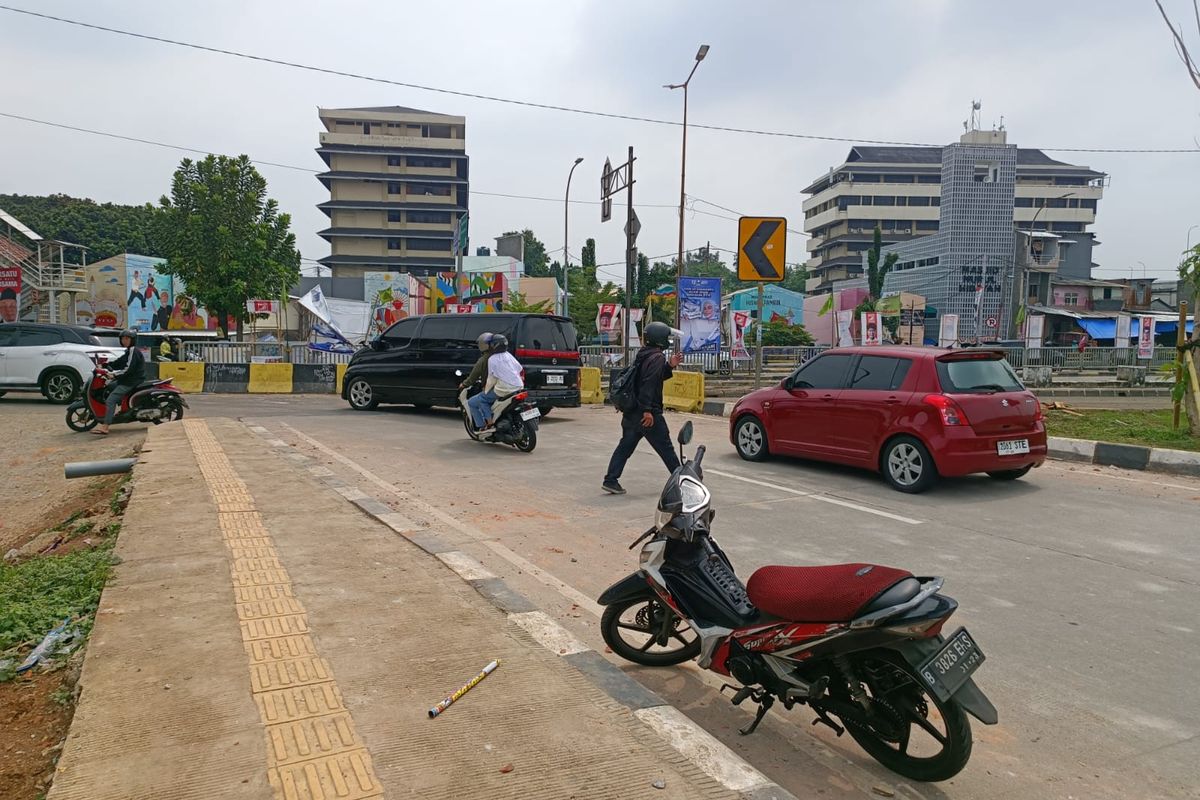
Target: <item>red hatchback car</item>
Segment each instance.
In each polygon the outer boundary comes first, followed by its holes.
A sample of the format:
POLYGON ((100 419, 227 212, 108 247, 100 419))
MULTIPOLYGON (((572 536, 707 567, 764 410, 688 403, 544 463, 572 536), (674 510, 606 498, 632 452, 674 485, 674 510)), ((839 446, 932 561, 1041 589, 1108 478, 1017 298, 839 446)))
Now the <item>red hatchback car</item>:
POLYGON ((998 479, 1017 479, 1045 461, 1047 440, 1040 402, 1020 382, 1001 352, 982 349, 943 349, 923 347, 879 346, 831 349, 801 366, 781 384, 749 393, 737 402, 730 417, 730 437, 741 458, 757 462, 771 455, 794 455, 879 470, 894 488, 911 494, 925 490, 939 477, 983 473, 998 479))

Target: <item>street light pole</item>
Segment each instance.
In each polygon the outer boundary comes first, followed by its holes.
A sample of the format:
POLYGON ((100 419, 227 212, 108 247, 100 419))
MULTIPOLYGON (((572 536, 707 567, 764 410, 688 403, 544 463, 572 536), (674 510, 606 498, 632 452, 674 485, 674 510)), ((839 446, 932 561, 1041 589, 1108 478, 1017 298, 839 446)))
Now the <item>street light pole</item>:
POLYGON ((570 317, 569 300, 569 260, 568 241, 569 219, 569 195, 572 175, 575 169, 584 159, 578 156, 569 172, 564 201, 564 234, 563 257, 563 279, 564 309, 563 316, 570 317))
MULTIPOLYGON (((679 84, 668 84, 663 87, 673 90, 681 87, 684 91, 684 96, 680 190, 677 268, 677 281, 684 276, 684 252, 685 198, 687 117, 688 99, 688 87, 691 79, 700 63, 706 56, 710 48, 706 45, 701 45, 695 57, 695 61, 686 80, 679 84)), ((680 322, 680 303, 677 297, 675 322, 678 329, 680 322)))

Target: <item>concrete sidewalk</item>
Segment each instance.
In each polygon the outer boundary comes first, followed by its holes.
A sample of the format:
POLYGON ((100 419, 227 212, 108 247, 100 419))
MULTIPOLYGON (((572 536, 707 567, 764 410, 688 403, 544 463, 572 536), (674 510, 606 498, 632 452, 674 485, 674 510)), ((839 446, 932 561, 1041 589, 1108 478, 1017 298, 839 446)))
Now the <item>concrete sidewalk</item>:
POLYGON ((83 668, 81 700, 49 796, 50 800, 229 798, 294 799, 400 797, 445 798, 720 798, 737 796, 688 760, 562 657, 573 646, 567 638, 557 653, 546 647, 547 632, 513 621, 440 562, 284 460, 236 421, 189 420, 152 429, 134 476, 134 491, 116 551, 121 561, 103 595, 83 668), (427 709, 498 657, 502 666, 438 719, 428 719, 427 709))

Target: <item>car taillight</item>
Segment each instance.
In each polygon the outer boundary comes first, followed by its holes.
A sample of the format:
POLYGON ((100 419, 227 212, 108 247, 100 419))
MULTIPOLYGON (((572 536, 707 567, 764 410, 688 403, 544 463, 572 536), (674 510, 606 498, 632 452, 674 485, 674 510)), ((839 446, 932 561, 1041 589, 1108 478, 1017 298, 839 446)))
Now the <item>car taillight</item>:
POLYGON ((943 394, 931 394, 924 397, 924 403, 938 409, 943 424, 947 426, 964 426, 969 424, 965 414, 955 401, 943 394))
POLYGON ((1039 399, 1034 395, 1035 413, 1035 422, 1042 422, 1045 418, 1044 411, 1039 399))
POLYGON ((528 392, 523 392, 515 395, 514 400, 517 401, 525 401, 528 397, 528 392))

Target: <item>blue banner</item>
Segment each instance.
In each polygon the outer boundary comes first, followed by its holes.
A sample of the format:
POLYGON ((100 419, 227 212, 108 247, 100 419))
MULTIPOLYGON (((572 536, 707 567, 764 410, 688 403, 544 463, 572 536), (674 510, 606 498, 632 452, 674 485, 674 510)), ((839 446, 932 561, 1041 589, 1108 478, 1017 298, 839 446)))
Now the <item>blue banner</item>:
POLYGON ((678 300, 680 311, 680 324, 683 337, 683 353, 719 352, 721 343, 720 320, 721 298, 721 278, 682 277, 678 283, 678 300))

